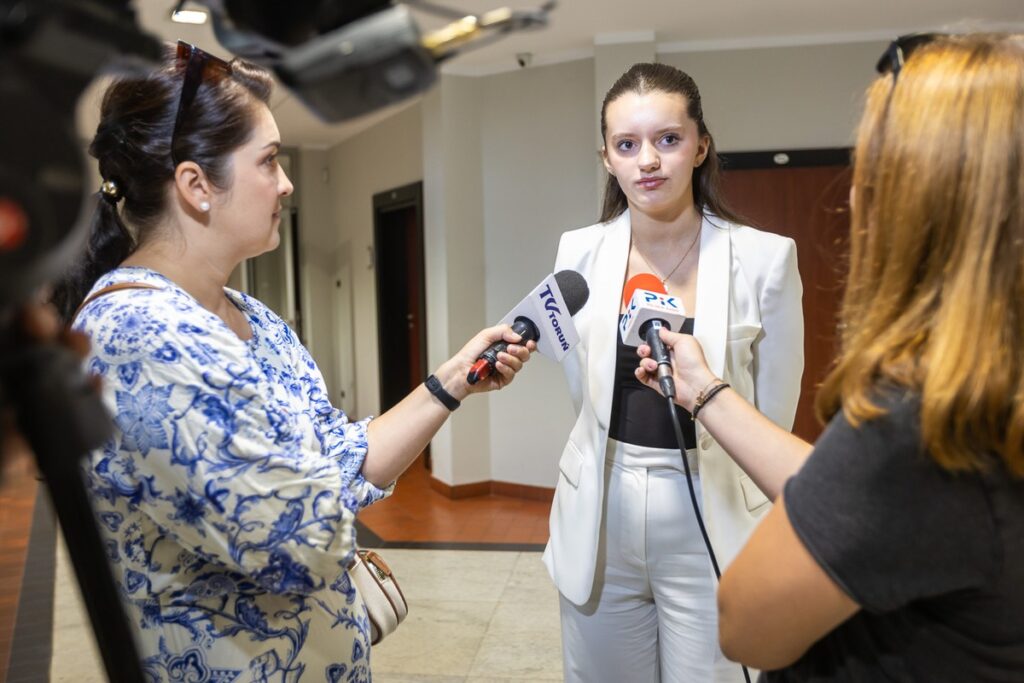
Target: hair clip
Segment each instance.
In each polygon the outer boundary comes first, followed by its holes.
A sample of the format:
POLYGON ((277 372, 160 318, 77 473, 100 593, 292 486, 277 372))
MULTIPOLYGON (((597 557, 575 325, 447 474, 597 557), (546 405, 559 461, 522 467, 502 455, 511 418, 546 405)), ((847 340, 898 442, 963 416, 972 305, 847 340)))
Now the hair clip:
POLYGON ((112 180, 105 180, 101 185, 100 191, 106 200, 112 203, 117 203, 122 197, 119 186, 112 180))

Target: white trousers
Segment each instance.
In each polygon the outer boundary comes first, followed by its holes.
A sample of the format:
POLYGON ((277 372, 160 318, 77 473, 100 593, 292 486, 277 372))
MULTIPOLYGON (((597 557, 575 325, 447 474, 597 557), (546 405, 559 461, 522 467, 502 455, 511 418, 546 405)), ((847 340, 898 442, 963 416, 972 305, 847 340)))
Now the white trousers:
MULTIPOLYGON (((716 580, 694 514, 679 450, 646 448, 609 440, 605 463, 606 491, 593 597, 587 604, 578 607, 560 595, 561 619, 565 681, 584 683, 713 682, 743 681, 741 668, 723 657, 717 642, 716 580)), ((695 469, 696 451, 689 452, 698 504, 701 499, 700 478, 695 469)))

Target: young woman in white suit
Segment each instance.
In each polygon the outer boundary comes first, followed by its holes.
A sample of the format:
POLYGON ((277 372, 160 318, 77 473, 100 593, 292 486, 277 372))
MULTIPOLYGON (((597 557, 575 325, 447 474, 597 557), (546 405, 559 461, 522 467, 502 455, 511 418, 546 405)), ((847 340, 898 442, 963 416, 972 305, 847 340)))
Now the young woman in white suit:
MULTIPOLYGON (((587 682, 742 681, 740 668, 723 657, 718 646, 714 576, 692 508, 684 470, 664 398, 636 380, 637 350, 623 346, 617 331, 625 283, 636 274, 653 273, 671 294, 683 300, 689 318, 686 329, 701 342, 713 371, 781 427, 790 430, 797 405, 803 364, 802 292, 793 240, 742 225, 723 204, 718 187, 719 169, 714 142, 704 122, 699 91, 690 76, 665 64, 636 64, 609 89, 601 109, 602 159, 609 174, 601 222, 562 235, 554 269, 575 269, 585 277, 591 289, 590 302, 574 319, 582 341, 564 363, 577 418, 559 463, 560 474, 550 519, 550 541, 543 558, 560 593, 565 680, 587 682)), ((727 566, 770 505, 769 500, 685 410, 677 408, 702 512, 719 565, 727 566)))

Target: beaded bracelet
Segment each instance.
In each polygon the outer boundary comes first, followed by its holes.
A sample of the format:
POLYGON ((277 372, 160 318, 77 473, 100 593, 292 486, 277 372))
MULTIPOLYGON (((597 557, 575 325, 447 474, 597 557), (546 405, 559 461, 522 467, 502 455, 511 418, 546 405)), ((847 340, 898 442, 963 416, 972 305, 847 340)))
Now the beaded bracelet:
POLYGON ((700 399, 708 389, 714 385, 723 381, 715 376, 714 378, 707 383, 698 393, 698 399, 700 399))
POLYGON ((695 407, 699 407, 708 399, 707 393, 708 389, 715 385, 723 384, 724 380, 715 377, 707 383, 697 394, 695 401, 695 407))
POLYGON ((723 381, 712 388, 706 395, 703 391, 699 393, 694 405, 694 409, 691 414, 691 420, 696 421, 699 412, 716 396, 722 391, 731 386, 727 383, 723 381))

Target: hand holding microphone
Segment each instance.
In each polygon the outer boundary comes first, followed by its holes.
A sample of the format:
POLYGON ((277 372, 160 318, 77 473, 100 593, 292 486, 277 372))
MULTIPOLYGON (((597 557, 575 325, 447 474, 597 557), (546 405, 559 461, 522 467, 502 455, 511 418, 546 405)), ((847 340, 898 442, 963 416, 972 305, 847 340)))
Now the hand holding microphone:
MULTIPOLYGON (((545 279, 504 318, 503 322, 510 323, 512 331, 521 336, 521 343, 535 342, 538 352, 560 361, 579 340, 571 319, 582 307, 589 297, 589 290, 585 280, 577 271, 563 270, 545 279)), ((490 376, 495 369, 499 353, 506 351, 509 342, 501 340, 493 344, 480 354, 468 373, 467 380, 471 386, 490 376)))
MULTIPOLYGON (((677 392, 674 401, 692 413, 697 395, 718 380, 708 367, 701 345, 692 335, 663 330, 659 332, 659 341, 670 350, 672 358, 672 368, 677 392)), ((655 359, 651 347, 642 343, 637 350, 642 359, 634 374, 640 382, 656 390, 660 389, 658 372, 661 367, 655 359)))
POLYGON ((565 270, 546 278, 497 325, 478 332, 455 356, 443 364, 426 383, 427 389, 452 411, 467 394, 500 389, 510 382, 528 359, 532 351, 536 350, 560 361, 580 339, 570 318, 585 304, 590 292, 583 277, 575 271, 565 270))
POLYGON ((449 393, 460 402, 466 395, 501 389, 510 383, 528 360, 531 354, 536 348, 536 342, 524 339, 507 324, 498 324, 482 330, 475 335, 448 361, 441 366, 434 374, 449 393), (495 369, 488 377, 476 383, 468 383, 466 376, 466 368, 473 364, 480 354, 481 349, 498 347, 502 349, 495 354, 495 369))
MULTIPOLYGON (((470 385, 474 385, 490 376, 495 370, 499 361, 499 354, 508 352, 509 343, 503 339, 490 345, 484 352, 480 354, 467 375, 467 380, 470 385)), ((519 335, 520 341, 524 345, 534 341, 533 348, 537 347, 535 343, 539 336, 539 332, 535 324, 530 320, 524 317, 520 317, 514 321, 510 328, 512 333, 519 335)))
MULTIPOLYGON (((657 387, 665 397, 675 398, 676 392, 670 355, 659 334, 663 330, 680 330, 686 318, 682 304, 677 297, 668 295, 661 281, 650 274, 644 273, 635 276, 628 281, 624 290, 624 300, 628 301, 626 311, 620 323, 620 333, 624 344, 638 347, 642 345, 649 347, 649 354, 656 364, 657 387)), ((656 386, 646 381, 649 386, 656 386)))

